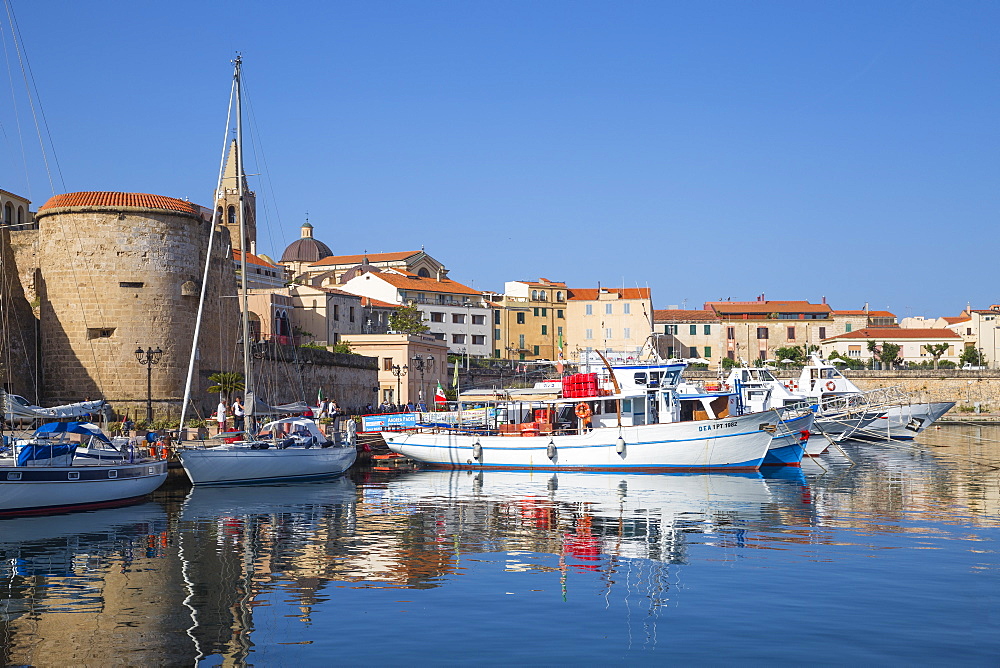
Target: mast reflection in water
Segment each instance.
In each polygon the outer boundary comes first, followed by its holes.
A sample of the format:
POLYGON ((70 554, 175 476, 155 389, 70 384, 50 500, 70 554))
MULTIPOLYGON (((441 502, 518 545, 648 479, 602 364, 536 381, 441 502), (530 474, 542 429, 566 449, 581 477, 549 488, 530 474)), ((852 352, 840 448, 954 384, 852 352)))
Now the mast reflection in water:
POLYGON ((997 547, 1000 542, 1000 430, 951 429, 924 435, 916 446, 851 444, 815 463, 752 474, 646 475, 485 471, 356 472, 354 476, 307 483, 164 490, 140 506, 51 517, 2 520, 4 661, 15 664, 97 663, 240 665, 359 663, 563 663, 796 661, 823 656, 839 662, 925 662, 939 658, 966 665, 990 664, 1000 650, 997 547))

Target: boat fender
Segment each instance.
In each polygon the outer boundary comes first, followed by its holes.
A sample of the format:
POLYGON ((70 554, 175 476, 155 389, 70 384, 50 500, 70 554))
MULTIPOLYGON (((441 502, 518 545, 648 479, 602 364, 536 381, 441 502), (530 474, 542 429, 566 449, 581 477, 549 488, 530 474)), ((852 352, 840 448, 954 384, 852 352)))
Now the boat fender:
POLYGON ((623 437, 619 436, 616 443, 616 452, 620 455, 624 455, 626 447, 625 441, 623 437))
POLYGON ((826 389, 829 391, 833 391, 836 389, 836 385, 834 381, 828 381, 826 384, 826 389))
POLYGON ((550 460, 554 460, 556 456, 557 452, 556 446, 555 446, 554 442, 550 440, 549 445, 548 443, 546 454, 550 460))
POLYGON ((810 436, 810 432, 807 430, 800 430, 800 441, 804 442, 808 440, 810 436))
POLYGON ((473 458, 477 461, 482 462, 483 457, 483 453, 481 443, 477 440, 473 446, 473 458))

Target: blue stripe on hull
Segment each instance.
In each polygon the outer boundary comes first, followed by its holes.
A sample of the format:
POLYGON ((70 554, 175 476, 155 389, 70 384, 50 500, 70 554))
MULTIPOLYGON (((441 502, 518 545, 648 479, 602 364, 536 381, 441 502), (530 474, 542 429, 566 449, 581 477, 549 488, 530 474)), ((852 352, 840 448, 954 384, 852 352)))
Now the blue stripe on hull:
POLYGON ((762 466, 799 466, 804 455, 805 451, 805 445, 800 443, 790 445, 768 450, 762 462, 762 466))
POLYGON ((432 462, 422 461, 421 463, 430 467, 466 470, 543 470, 566 471, 621 472, 685 472, 720 470, 731 471, 755 471, 760 465, 760 460, 755 459, 742 462, 723 465, 702 466, 688 465, 656 465, 642 464, 630 465, 626 464, 611 466, 598 465, 592 466, 529 465, 491 464, 465 464, 458 462, 432 462))

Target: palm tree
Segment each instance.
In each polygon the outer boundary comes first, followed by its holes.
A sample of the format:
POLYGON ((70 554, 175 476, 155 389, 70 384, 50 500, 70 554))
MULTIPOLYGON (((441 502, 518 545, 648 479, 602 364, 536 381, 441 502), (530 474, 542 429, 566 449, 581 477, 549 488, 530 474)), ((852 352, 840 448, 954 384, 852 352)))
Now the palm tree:
POLYGON ((220 399, 224 399, 224 402, 228 404, 230 397, 233 392, 242 392, 245 388, 245 384, 243 378, 243 374, 236 372, 218 372, 210 375, 208 379, 214 384, 206 390, 211 393, 218 392, 220 395, 220 399))

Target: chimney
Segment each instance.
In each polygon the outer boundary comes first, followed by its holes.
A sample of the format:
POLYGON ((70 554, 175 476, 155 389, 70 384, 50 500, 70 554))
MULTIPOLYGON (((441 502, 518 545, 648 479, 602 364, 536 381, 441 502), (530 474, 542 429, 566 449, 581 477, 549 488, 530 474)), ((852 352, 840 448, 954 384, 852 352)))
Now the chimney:
POLYGON ((436 273, 436 277, 438 282, 441 282, 442 277, 442 273, 441 268, 438 268, 438 269, 436 273))
POLYGON ((821 303, 824 305, 828 304, 827 303, 827 300, 825 296, 824 295, 821 299, 821 303))

